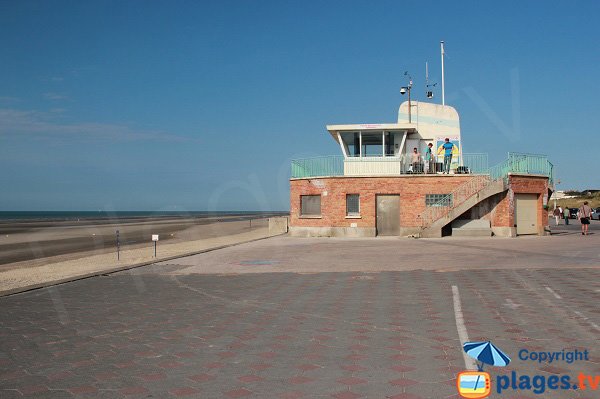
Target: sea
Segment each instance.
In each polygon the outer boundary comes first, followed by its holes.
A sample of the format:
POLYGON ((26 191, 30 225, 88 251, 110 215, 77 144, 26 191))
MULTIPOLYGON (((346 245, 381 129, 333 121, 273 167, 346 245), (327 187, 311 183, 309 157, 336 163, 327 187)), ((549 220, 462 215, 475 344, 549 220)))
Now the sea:
POLYGON ((126 219, 171 218, 199 218, 229 216, 253 216, 257 215, 263 217, 285 215, 289 212, 281 211, 175 211, 104 211, 100 210, 98 211, 0 211, 0 221, 61 221, 84 220, 126 219))

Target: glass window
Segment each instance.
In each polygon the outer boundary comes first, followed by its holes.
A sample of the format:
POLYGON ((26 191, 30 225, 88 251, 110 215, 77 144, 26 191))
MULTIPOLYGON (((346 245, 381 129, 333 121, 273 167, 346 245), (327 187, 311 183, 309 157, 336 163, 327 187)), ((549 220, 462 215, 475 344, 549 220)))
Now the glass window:
POLYGON ((345 132, 341 133, 342 141, 347 153, 349 157, 356 157, 360 156, 360 140, 358 132, 345 132))
POLYGON ((453 198, 452 199, 452 194, 426 194, 425 201, 425 205, 428 206, 452 206, 453 198))
POLYGON ((367 133, 363 132, 362 135, 362 142, 363 150, 362 152, 363 156, 377 156, 381 157, 383 154, 383 141, 382 132, 381 131, 377 132, 371 132, 367 133))
POLYGON ((359 194, 347 194, 346 197, 346 212, 347 216, 359 216, 360 214, 360 205, 359 194))
POLYGON ((396 134, 392 132, 385 132, 385 155, 387 156, 391 156, 395 155, 394 147, 395 143, 394 141, 396 134))
POLYGON ((321 195, 301 195, 301 209, 300 216, 321 216, 321 195))

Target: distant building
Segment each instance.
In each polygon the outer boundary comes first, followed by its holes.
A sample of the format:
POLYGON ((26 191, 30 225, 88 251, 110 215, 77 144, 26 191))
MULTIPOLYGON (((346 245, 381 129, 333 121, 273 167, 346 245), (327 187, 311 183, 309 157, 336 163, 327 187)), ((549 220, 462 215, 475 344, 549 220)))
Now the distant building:
POLYGON ((486 235, 513 236, 523 234, 543 234, 548 223, 546 206, 552 185, 552 165, 545 156, 511 153, 503 163, 489 169, 487 154, 475 154, 463 153, 459 116, 453 107, 421 102, 412 101, 409 114, 409 103, 404 101, 399 108, 397 123, 328 125, 326 130, 340 146, 341 155, 293 160, 292 167, 290 206, 290 234, 297 236, 372 236, 385 235, 435 237, 446 235, 486 235), (444 151, 441 147, 447 137, 454 144, 450 174, 442 174, 444 151), (424 156, 429 143, 433 144, 433 160, 428 164, 424 156))
POLYGON ((574 198, 577 196, 573 195, 567 195, 565 190, 558 190, 553 193, 552 198, 557 200, 564 199, 574 198))

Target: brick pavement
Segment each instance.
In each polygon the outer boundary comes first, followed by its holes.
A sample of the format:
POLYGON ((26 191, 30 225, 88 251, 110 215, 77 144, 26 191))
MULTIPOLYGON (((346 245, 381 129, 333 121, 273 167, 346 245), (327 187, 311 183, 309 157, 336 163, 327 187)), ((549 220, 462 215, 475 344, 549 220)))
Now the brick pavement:
MULTIPOLYGON (((507 369, 494 368, 492 373, 524 373, 550 375, 582 371, 600 375, 600 357, 594 350, 598 341, 598 309, 600 268, 492 268, 466 269, 482 259, 475 256, 458 271, 406 270, 376 272, 268 273, 229 275, 190 273, 188 264, 157 265, 0 298, 0 397, 70 398, 75 397, 125 398, 172 397, 219 398, 384 398, 410 399, 456 397, 455 374, 465 368, 454 318, 452 285, 460 289, 467 329, 471 340, 491 339, 514 358, 507 369), (547 365, 515 361, 517 351, 524 347, 537 350, 573 347, 592 349, 593 361, 576 364, 547 365), (545 287, 551 287, 561 300, 552 295, 545 287)), ((332 242, 348 251, 356 250, 356 241, 322 241, 318 244, 300 240, 299 244, 309 243, 312 251, 320 251, 324 262, 344 263, 337 252, 328 251, 332 242)), ((263 267, 271 254, 284 261, 284 251, 273 249, 267 253, 252 253, 248 263, 238 263, 239 268, 263 267)), ((219 256, 223 264, 238 259, 234 248, 196 256, 195 262, 211 262, 219 256)), ((592 398, 581 391, 545 392, 543 398, 592 398)), ((503 397, 511 399, 541 397, 530 392, 508 391, 503 397)), ((396 245, 394 241, 365 240, 376 245, 396 245)), ((398 264, 408 261, 397 257, 398 264)), ((443 242, 435 250, 445 249, 443 242)))

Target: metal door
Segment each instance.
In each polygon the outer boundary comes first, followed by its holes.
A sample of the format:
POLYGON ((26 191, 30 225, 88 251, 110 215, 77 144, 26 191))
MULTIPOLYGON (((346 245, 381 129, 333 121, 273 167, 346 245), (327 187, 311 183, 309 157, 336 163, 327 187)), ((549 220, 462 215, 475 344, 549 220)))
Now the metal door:
POLYGON ((538 234, 537 205, 538 201, 537 194, 515 194, 515 210, 516 232, 518 235, 523 234, 538 234))
POLYGON ((399 235, 400 229, 399 195, 376 195, 376 221, 377 235, 399 235))

